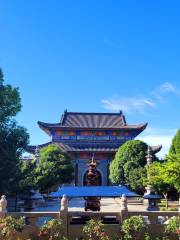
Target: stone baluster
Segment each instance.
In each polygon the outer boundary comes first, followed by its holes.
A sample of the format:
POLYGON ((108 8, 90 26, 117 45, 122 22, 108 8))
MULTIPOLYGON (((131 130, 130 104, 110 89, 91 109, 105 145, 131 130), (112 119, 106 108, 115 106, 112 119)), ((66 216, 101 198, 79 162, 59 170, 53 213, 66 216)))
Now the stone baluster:
POLYGON ((127 202, 127 198, 125 194, 122 194, 121 201, 121 221, 124 222, 122 221, 128 218, 128 211, 127 202))
POLYGON ((62 221, 62 223, 64 227, 64 231, 65 237, 68 237, 68 199, 66 195, 63 195, 62 199, 61 200, 60 214, 60 218, 62 221))
POLYGON ((7 212, 7 203, 6 196, 4 195, 2 195, 0 201, 0 217, 5 217, 7 212))
POLYGON ((63 196, 61 200, 61 206, 60 211, 67 211, 68 209, 68 199, 66 195, 63 195, 63 196))
POLYGON ((121 201, 121 210, 128 210, 127 205, 127 199, 125 194, 122 194, 121 201))

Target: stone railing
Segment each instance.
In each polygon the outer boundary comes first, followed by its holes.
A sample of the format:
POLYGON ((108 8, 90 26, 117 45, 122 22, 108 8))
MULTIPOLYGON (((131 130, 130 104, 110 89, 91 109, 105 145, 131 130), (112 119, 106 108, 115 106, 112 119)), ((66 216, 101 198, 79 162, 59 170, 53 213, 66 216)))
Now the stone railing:
POLYGON ((104 227, 107 232, 111 237, 117 237, 120 233, 120 227, 123 221, 132 216, 142 215, 148 225, 148 230, 151 234, 160 236, 163 233, 166 222, 167 223, 168 219, 174 216, 180 216, 180 212, 173 211, 137 211, 129 211, 128 209, 127 200, 125 196, 122 197, 121 203, 120 210, 116 212, 95 212, 73 211, 69 211, 68 206, 68 200, 65 195, 61 200, 61 207, 60 211, 56 212, 11 212, 7 213, 6 209, 7 203, 4 197, 0 202, 0 217, 6 216, 7 214, 16 217, 24 216, 26 220, 27 224, 25 231, 25 233, 34 233, 38 232, 39 227, 39 223, 42 218, 61 218, 65 231, 67 237, 72 240, 78 238, 83 238, 83 228, 86 222, 91 219, 100 220, 104 223, 104 227))

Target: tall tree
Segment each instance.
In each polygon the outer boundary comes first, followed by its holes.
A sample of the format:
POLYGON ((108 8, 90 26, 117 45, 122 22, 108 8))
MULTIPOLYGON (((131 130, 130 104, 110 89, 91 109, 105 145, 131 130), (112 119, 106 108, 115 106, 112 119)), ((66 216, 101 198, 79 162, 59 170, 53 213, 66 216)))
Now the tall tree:
POLYGON ((165 176, 167 180, 167 184, 168 183, 174 187, 180 195, 180 128, 176 133, 172 141, 169 152, 166 158, 167 160, 165 172, 165 176))
POLYGON ((0 124, 1 126, 7 124, 8 124, 9 120, 17 114, 21 109, 20 97, 18 88, 14 88, 10 85, 4 85, 4 79, 2 71, 0 67, 0 124))
POLYGON ((164 177, 166 180, 166 182, 175 188, 180 195, 180 154, 169 154, 167 157, 167 161, 165 166, 164 177))
POLYGON ((37 189, 38 187, 35 178, 36 178, 35 171, 37 165, 35 160, 30 160, 32 161, 27 160, 29 161, 20 161, 19 166, 19 170, 17 176, 17 180, 18 184, 17 186, 17 190, 21 192, 25 192, 33 189, 37 189))
POLYGON ((166 161, 160 162, 155 162, 147 167, 148 177, 149 184, 150 184, 157 190, 163 194, 166 199, 166 209, 168 206, 167 195, 170 188, 171 187, 175 188, 179 194, 180 192, 180 154, 169 153, 166 158, 166 161))
POLYGON ((168 180, 167 175, 165 175, 166 168, 166 164, 168 164, 164 161, 160 162, 154 162, 151 164, 147 166, 148 182, 148 184, 152 185, 155 190, 161 193, 162 193, 166 200, 166 208, 168 208, 168 192, 170 189, 170 185, 168 184, 168 180))
POLYGON ((176 133, 176 134, 173 139, 170 147, 169 154, 176 154, 174 155, 180 154, 180 128, 176 133))
POLYGON ((40 152, 40 162, 36 169, 35 170, 35 183, 41 191, 47 191, 54 186, 57 186, 63 183, 68 183, 72 181, 73 177, 72 172, 73 174, 73 169, 71 161, 68 155, 64 152, 63 152, 61 148, 56 145, 50 145, 47 147, 43 148, 40 152))
POLYGON ((18 126, 14 118, 21 108, 20 97, 19 93, 18 88, 14 88, 10 85, 5 85, 2 71, 0 68, 0 194, 5 193, 12 191, 15 182, 16 174, 18 170, 19 159, 22 153, 28 142, 29 137, 27 133, 25 128, 18 126))
MULTIPOLYGON (((144 190, 143 183, 145 178, 146 180, 146 171, 145 167, 146 163, 147 148, 147 144, 141 141, 137 140, 130 140, 132 141, 128 141, 121 146, 115 156, 114 160, 111 162, 110 167, 110 179, 112 183, 119 184, 125 184, 131 188, 132 189, 138 192, 142 192, 144 190)), ((155 155, 154 157, 153 155, 154 159, 156 159, 155 155)))

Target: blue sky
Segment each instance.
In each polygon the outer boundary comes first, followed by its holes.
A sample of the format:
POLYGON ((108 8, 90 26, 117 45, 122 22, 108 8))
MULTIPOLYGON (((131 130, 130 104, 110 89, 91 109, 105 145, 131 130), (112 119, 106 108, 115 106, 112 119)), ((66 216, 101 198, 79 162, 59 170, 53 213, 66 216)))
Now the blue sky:
POLYGON ((82 1, 58 0, 48 1, 1 0, 0 27, 0 65, 4 72, 6 82, 19 87, 21 95, 23 107, 17 118, 20 124, 27 128, 31 138, 31 144, 39 144, 49 141, 49 137, 37 127, 37 121, 52 122, 58 122, 64 110, 73 111, 104 112, 116 112, 122 109, 126 117, 128 123, 139 123, 148 122, 149 126, 139 138, 151 144, 163 144, 162 155, 166 152, 172 137, 179 127, 180 113, 179 109, 180 99, 180 28, 179 1, 148 1, 90 0, 82 1))

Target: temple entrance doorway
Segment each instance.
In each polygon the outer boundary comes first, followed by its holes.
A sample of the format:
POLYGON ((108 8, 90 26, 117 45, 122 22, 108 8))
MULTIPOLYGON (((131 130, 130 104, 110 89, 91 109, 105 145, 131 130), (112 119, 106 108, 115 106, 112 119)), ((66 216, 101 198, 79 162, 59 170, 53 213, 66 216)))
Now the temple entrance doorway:
MULTIPOLYGON (((101 186, 102 184, 102 178, 101 174, 97 169, 98 177, 98 186, 101 186)), ((83 186, 87 186, 87 177, 88 171, 86 171, 85 175, 84 173, 83 182, 83 186)))

